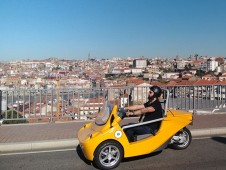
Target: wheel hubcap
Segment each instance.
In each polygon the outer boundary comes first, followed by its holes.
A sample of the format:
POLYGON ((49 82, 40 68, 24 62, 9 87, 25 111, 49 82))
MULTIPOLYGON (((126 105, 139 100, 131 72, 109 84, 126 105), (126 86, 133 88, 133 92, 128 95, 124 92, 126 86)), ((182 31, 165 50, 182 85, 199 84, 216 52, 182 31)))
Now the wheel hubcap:
POLYGON ((109 167, 114 165, 118 162, 120 157, 120 153, 117 147, 116 147, 112 145, 108 146, 107 146, 102 149, 99 156, 99 159, 102 165, 109 167))
POLYGON ((183 132, 179 134, 179 142, 181 145, 182 146, 186 146, 188 144, 189 140, 188 138, 189 138, 187 133, 184 131, 183 132))

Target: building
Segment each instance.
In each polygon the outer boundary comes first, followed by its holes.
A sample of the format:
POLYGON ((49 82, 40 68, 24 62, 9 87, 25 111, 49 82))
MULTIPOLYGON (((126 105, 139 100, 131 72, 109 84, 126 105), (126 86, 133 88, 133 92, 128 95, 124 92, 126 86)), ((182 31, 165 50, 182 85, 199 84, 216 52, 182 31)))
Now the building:
POLYGON ((133 66, 136 68, 146 68, 147 66, 147 60, 145 59, 135 59, 133 62, 133 66))
POLYGON ((215 71, 215 70, 218 66, 218 62, 214 60, 216 59, 213 58, 209 58, 207 61, 207 71, 215 71))

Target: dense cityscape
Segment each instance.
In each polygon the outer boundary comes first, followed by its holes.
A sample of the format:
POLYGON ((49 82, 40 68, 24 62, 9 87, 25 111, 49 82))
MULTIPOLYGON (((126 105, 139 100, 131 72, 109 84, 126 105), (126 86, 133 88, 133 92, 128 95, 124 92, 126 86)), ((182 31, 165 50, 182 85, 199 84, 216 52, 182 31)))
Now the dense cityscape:
MULTIPOLYGON (((15 111, 16 117, 21 116, 22 119, 26 119, 33 123, 33 119, 39 121, 49 121, 49 117, 59 119, 66 118, 66 120, 91 118, 98 110, 105 100, 106 95, 108 95, 108 99, 116 102, 122 107, 129 103, 133 102, 137 103, 145 101, 147 92, 138 90, 139 87, 147 87, 151 85, 156 85, 162 87, 168 87, 171 91, 171 96, 186 97, 179 107, 175 99, 171 105, 183 109, 189 109, 186 100, 193 98, 204 99, 210 108, 218 107, 222 107, 218 101, 211 101, 215 103, 210 104, 209 100, 216 99, 221 101, 225 99, 226 72, 226 61, 224 57, 212 57, 195 55, 191 55, 187 58, 182 58, 178 56, 172 59, 154 58, 144 58, 146 57, 133 58, 92 59, 89 54, 86 60, 67 60, 55 58, 51 58, 44 60, 25 60, 9 62, 1 62, 0 67, 0 89, 2 92, 2 111, 10 110, 10 112, 1 116, 6 119, 11 117, 12 110, 15 111), (192 91, 190 87, 194 88, 192 91)), ((207 107, 206 103, 203 105, 198 104, 191 106, 197 108, 207 107)))
POLYGON ((69 169, 98 169, 141 170, 152 169, 163 170, 170 169, 177 170, 184 169, 189 170, 226 169, 226 47, 226 0, 200 0, 141 0, 66 0, 0 0, 0 7, 1 32, 0 41, 0 170, 10 169, 46 170, 69 169))
POLYGON ((57 80, 60 80, 60 88, 84 88, 126 86, 128 82, 133 80, 137 85, 146 82, 146 83, 155 82, 166 85, 189 85, 194 84, 198 85, 211 84, 225 84, 224 80, 226 80, 226 61, 224 57, 204 57, 196 54, 186 58, 175 57, 174 59, 153 58, 153 59, 142 57, 134 59, 132 58, 93 59, 88 56, 86 60, 68 60, 53 58, 42 60, 26 60, 0 63, 0 90, 13 89, 47 89, 56 88, 57 84, 57 80))

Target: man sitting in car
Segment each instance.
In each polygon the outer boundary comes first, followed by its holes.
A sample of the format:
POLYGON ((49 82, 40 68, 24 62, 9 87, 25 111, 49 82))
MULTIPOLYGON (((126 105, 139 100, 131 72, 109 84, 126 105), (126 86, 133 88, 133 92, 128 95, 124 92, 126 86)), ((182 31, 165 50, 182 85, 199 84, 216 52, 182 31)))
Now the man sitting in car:
MULTIPOLYGON (((159 100, 160 95, 161 97, 162 92, 161 88, 157 86, 151 86, 150 89, 148 97, 148 102, 147 102, 142 105, 135 105, 124 108, 129 111, 125 114, 128 116, 143 116, 143 122, 149 121, 151 120, 158 119, 163 117, 163 111, 162 106, 159 100)), ((125 129, 125 132, 128 138, 129 142, 133 142, 134 140, 134 136, 137 135, 141 135, 151 133, 154 135, 155 135, 155 131, 159 128, 161 122, 157 122, 153 123, 140 126, 133 127, 131 128, 125 129)))

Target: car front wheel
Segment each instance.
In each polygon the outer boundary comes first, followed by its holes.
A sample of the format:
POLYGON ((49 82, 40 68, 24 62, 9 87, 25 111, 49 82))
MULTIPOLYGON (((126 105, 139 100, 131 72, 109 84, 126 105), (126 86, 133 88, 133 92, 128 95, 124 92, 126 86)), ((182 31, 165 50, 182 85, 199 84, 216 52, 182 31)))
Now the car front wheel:
POLYGON ((101 169, 105 169, 106 170, 116 168, 120 163, 123 157, 123 153, 124 154, 122 146, 118 143, 114 141, 107 141, 102 143, 97 147, 97 148, 94 154, 94 162, 97 167, 101 169))

